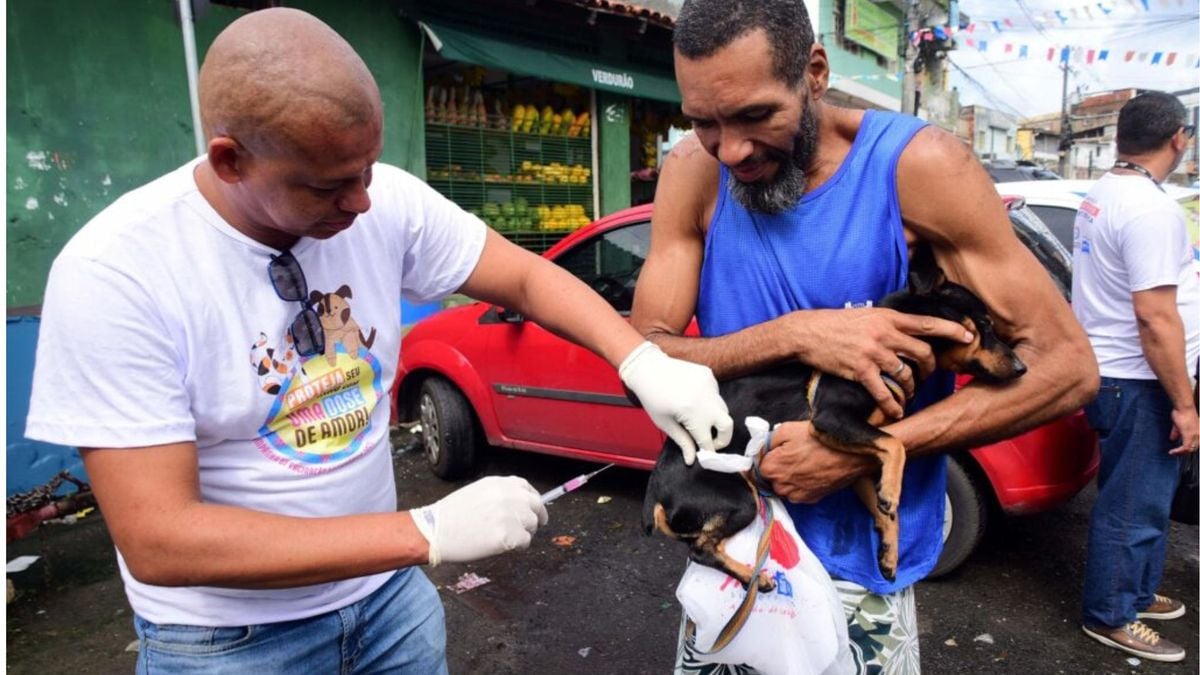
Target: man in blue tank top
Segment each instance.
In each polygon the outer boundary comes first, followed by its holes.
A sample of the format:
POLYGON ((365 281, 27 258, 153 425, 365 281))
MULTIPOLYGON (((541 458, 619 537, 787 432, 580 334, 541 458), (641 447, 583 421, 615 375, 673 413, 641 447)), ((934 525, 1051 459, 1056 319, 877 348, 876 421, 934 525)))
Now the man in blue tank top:
MULTIPOLYGON (((994 312, 997 331, 1015 346, 1029 373, 1006 388, 972 385, 887 427, 908 451, 900 511, 900 561, 894 582, 878 573, 871 517, 846 485, 875 467, 865 458, 828 450, 811 437, 807 421, 780 426, 761 468, 777 494, 787 499, 799 532, 839 584, 860 672, 917 673, 920 666, 912 585, 933 569, 940 552, 945 490, 945 451, 1019 433, 1084 405, 1095 393, 1098 377, 1086 338, 1046 273, 1015 236, 996 190, 968 147, 948 133, 906 115, 838 108, 824 101, 829 81, 829 60, 814 36, 802 0, 690 0, 682 9, 674 31, 676 76, 693 130, 668 155, 658 184, 650 252, 640 278, 632 316, 634 325, 669 354, 709 366, 723 379, 794 360, 863 384, 889 413, 902 414, 882 378, 889 373, 910 392, 913 378, 898 356, 914 360, 927 375, 934 368, 930 348, 918 335, 970 340, 959 324, 898 314, 871 305, 906 283, 909 247, 927 241, 948 277, 974 290, 994 312), (703 337, 682 336, 694 314, 703 337)), ((677 664, 679 672, 701 672, 703 660, 683 647, 677 664)), ((946 377, 930 379, 934 401, 950 391, 946 377)))

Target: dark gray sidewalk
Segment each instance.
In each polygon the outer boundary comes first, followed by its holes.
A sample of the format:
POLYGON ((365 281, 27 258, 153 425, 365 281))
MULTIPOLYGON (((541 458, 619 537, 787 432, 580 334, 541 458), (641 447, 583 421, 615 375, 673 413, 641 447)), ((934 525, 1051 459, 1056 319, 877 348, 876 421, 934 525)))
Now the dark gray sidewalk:
MULTIPOLYGON (((639 526, 641 499, 647 473, 613 468, 550 506, 551 523, 538 534, 530 550, 471 565, 447 565, 428 571, 446 605, 450 670, 454 673, 636 674, 669 672, 680 613, 674 593, 685 559, 684 547, 660 536, 644 537, 639 526), (459 595, 450 588, 470 571, 491 581, 459 595)), ((1177 621, 1152 622, 1165 636, 1190 648, 1183 664, 1132 663, 1128 655, 1100 646, 1084 636, 1076 623, 1087 515, 1095 490, 1090 487, 1070 503, 1051 513, 998 522, 963 569, 946 579, 917 585, 923 668, 927 675, 974 673, 1196 673, 1198 668, 1198 528, 1174 525, 1163 592, 1182 598, 1188 605, 1188 615, 1177 621)), ((30 570, 11 575, 19 595, 7 608, 7 668, 12 674, 132 673, 136 654, 125 651, 135 636, 102 516, 94 513, 76 524, 47 526, 8 547, 8 560, 26 554, 43 556, 30 570)), ((595 467, 571 460, 494 450, 485 472, 525 476, 541 491, 595 467)), ((428 474, 419 453, 398 455, 395 462, 401 505, 415 506, 431 501, 453 488, 428 474)))

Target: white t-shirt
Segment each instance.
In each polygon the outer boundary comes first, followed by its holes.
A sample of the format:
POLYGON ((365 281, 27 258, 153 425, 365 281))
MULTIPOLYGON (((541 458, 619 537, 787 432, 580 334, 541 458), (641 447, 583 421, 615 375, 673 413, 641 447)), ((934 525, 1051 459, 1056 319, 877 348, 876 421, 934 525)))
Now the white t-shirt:
POLYGON ((1143 355, 1133 303, 1132 293, 1165 286, 1177 286, 1177 305, 1184 325, 1188 368, 1193 375, 1200 349, 1200 265, 1196 264, 1186 228, 1184 214, 1178 203, 1158 189, 1152 181, 1142 175, 1119 175, 1108 173, 1097 182, 1078 209, 1074 228, 1072 303, 1074 312, 1087 333, 1098 360, 1101 375, 1114 378, 1148 380, 1158 379, 1143 355))
MULTIPOLYGON (((192 441, 197 444, 201 497, 206 502, 301 517, 325 517, 396 510, 397 502, 388 436, 389 398, 399 355, 401 296, 420 303, 445 296, 461 286, 480 259, 487 228, 416 178, 395 167, 377 163, 369 190, 372 206, 350 229, 326 240, 302 239, 291 248, 306 277, 309 291, 328 294, 337 315, 350 317, 343 330, 326 331, 327 353, 298 358, 287 331, 301 304, 278 298, 267 275, 272 249, 241 234, 224 221, 198 192, 192 170, 203 157, 124 196, 94 218, 67 244, 52 266, 45 297, 27 433, 30 438, 79 447, 127 448, 192 441)), ((304 618, 352 604, 384 584, 389 574, 281 590, 151 586, 133 579, 118 551, 118 560, 131 606, 143 618, 158 623, 222 626, 256 624, 304 618)))

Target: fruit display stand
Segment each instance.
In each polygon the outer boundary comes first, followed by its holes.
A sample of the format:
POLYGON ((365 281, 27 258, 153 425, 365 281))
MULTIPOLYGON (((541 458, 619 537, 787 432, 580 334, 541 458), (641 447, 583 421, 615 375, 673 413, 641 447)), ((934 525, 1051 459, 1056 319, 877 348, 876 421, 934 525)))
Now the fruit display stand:
POLYGON ((593 214, 592 149, 590 138, 522 132, 468 125, 426 123, 426 161, 429 185, 474 214, 512 241, 537 253, 545 250, 571 231, 589 222, 593 214))

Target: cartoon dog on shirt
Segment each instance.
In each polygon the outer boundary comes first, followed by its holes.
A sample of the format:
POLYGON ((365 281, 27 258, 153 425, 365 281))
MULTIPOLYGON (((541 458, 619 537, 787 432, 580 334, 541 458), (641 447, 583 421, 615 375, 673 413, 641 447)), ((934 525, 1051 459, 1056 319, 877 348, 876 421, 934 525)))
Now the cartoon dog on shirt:
POLYGON ((343 285, 333 293, 323 293, 313 290, 309 298, 309 304, 316 309, 325 337, 325 357, 332 368, 336 363, 336 344, 341 343, 350 357, 357 359, 360 346, 370 349, 376 336, 376 330, 371 328, 369 335, 364 336, 358 324, 351 316, 351 310, 347 300, 353 297, 349 285, 343 285))
POLYGON ((258 340, 251 346, 250 361, 259 377, 262 391, 272 395, 278 394, 284 381, 287 377, 297 356, 290 333, 285 335, 283 348, 278 348, 270 344, 266 334, 260 332, 258 340))

